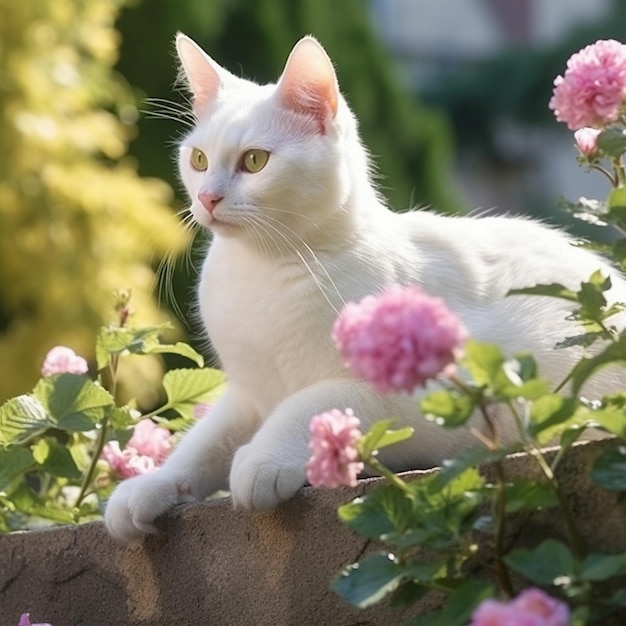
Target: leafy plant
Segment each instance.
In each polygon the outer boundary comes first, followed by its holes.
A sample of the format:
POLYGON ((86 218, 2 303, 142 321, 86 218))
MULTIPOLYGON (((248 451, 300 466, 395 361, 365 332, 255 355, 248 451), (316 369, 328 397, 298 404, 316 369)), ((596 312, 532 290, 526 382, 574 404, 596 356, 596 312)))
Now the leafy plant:
POLYGON ((185 428, 194 422, 194 406, 213 403, 225 386, 224 374, 216 370, 203 368, 203 357, 185 343, 165 344, 158 339, 170 324, 136 328, 128 325, 130 316, 129 303, 130 293, 117 293, 117 322, 101 329, 96 338, 96 376, 92 380, 85 367, 66 372, 67 363, 44 365, 44 375, 31 392, 10 399, 0 407, 0 531, 5 532, 46 523, 71 523, 100 518, 102 503, 119 478, 101 457, 106 444, 114 441, 123 447, 131 438, 136 425, 142 420, 152 419, 162 427, 174 432, 185 428), (177 354, 192 361, 197 368, 171 370, 163 376, 162 385, 166 400, 159 408, 141 415, 132 402, 120 406, 116 396, 119 363, 126 355, 149 355, 163 353, 177 354))
MULTIPOLYGON (((379 544, 379 551, 343 568, 331 587, 349 603, 362 609, 388 597, 395 606, 408 608, 432 592, 446 597, 441 609, 416 616, 411 623, 416 626, 453 626, 524 623, 579 626, 605 623, 612 615, 626 616, 626 551, 607 554, 592 551, 580 535, 574 515, 560 485, 557 470, 570 449, 588 427, 601 429, 624 442, 600 454, 589 471, 596 488, 626 492, 626 394, 622 388, 596 402, 580 395, 585 382, 607 367, 626 369, 626 329, 622 328, 626 303, 608 303, 611 281, 598 270, 575 291, 557 283, 510 291, 509 296, 535 295, 566 299, 575 305, 569 320, 577 321, 581 333, 563 338, 554 349, 582 346, 583 355, 554 390, 540 377, 532 355, 520 354, 509 360, 496 346, 469 340, 458 362, 469 376, 463 379, 449 372, 443 388, 429 393, 419 401, 423 415, 443 428, 459 428, 474 414, 482 417, 485 428, 472 430, 478 442, 425 478, 409 483, 382 466, 376 452, 382 447, 408 437, 411 433, 390 430, 389 420, 376 424, 352 445, 358 453, 351 461, 365 464, 389 480, 339 509, 339 516, 350 529, 379 544), (563 537, 546 537, 539 545, 507 547, 504 539, 513 513, 552 509, 562 521, 563 537), (506 455, 523 450, 537 466, 539 479, 520 478, 507 475, 506 455), (518 434, 513 444, 504 444, 494 416, 509 412, 518 434), (522 577, 530 588, 516 596, 513 573, 522 577), (556 439, 561 443, 556 453, 548 456, 541 447, 556 439)), ((606 202, 583 199, 567 207, 583 220, 613 226, 618 236, 613 244, 601 248, 626 269, 626 115, 626 46, 612 41, 597 43, 581 51, 557 85, 549 107, 574 130, 581 163, 605 176, 612 186, 606 202), (597 58, 604 58, 607 80, 588 78, 588 64, 596 68, 597 58), (588 93, 605 89, 604 109, 588 93), (594 128, 580 128, 583 123, 593 124, 594 128), (609 92, 619 83, 621 92, 609 92)), ((362 355, 361 313, 357 330, 334 338, 348 364, 362 355)), ((377 305, 379 313, 385 309, 384 293, 377 305)), ((444 316, 433 304, 431 317, 444 316)), ((392 368, 387 356, 382 377, 392 368)), ((371 383, 380 388, 382 381, 372 375, 371 383)), ((376 345, 372 350, 384 354, 385 350, 376 345)), ((309 466, 321 462, 313 456, 309 466)), ((451 328, 450 317, 442 327, 451 328)), ((376 371, 368 361, 368 371, 376 371)))

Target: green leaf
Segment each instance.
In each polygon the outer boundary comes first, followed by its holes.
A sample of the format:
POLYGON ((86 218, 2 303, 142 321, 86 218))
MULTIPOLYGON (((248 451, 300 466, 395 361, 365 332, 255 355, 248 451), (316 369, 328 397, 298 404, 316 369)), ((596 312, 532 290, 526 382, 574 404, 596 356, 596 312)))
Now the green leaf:
POLYGON ((475 608, 483 601, 495 595, 495 588, 490 582, 472 578, 463 582, 450 593, 441 610, 420 615, 411 620, 411 626, 466 626, 475 608))
POLYGON ((150 346, 141 354, 152 354, 163 353, 180 355, 189 359, 196 363, 201 369, 204 365, 204 357, 187 344, 182 342, 178 342, 175 344, 159 344, 154 346, 150 346))
POLYGON ((614 224, 623 230, 626 229, 626 188, 623 187, 613 188, 609 194, 608 199, 609 210, 607 220, 614 224))
POLYGON ((56 421, 52 420, 41 402, 31 394, 24 394, 11 399, 4 403, 0 408, 0 446, 7 446, 22 443, 56 425, 56 421))
POLYGON ((407 484, 409 493, 392 485, 386 484, 339 508, 339 516, 349 528, 366 537, 402 548, 418 545, 435 549, 456 543, 460 534, 471 527, 481 502, 484 480, 476 470, 468 469, 453 479, 441 489, 433 490, 431 485, 434 475, 407 484))
POLYGON ((583 358, 577 365, 573 372, 572 379, 572 393, 577 396, 586 380, 599 370, 609 365, 617 362, 626 363, 626 332, 622 332, 615 342, 611 342, 602 352, 593 357, 583 358))
POLYGON ((454 389, 449 390, 438 390, 430 393, 420 400, 420 410, 427 419, 447 428, 455 428, 465 423, 471 416, 475 407, 473 399, 466 394, 454 389))
POLYGON ((346 567, 331 584, 332 589, 344 600, 353 606, 360 608, 365 608, 374 604, 397 588, 404 575, 404 570, 396 561, 392 555, 381 552, 371 555, 359 562, 346 567))
POLYGON ((430 590, 429 588, 412 580, 403 580, 393 593, 390 602, 391 606, 400 609, 406 609, 412 606, 424 597, 430 590))
POLYGON ((24 472, 34 465, 34 459, 29 449, 18 445, 5 450, 0 447, 0 491, 5 490, 12 481, 17 478, 23 476, 24 472))
POLYGON ((596 141, 597 148, 609 158, 616 158, 621 156, 626 150, 626 135, 621 127, 617 125, 611 125, 600 133, 597 138, 596 141))
POLYGON ((468 370, 476 384, 480 387, 496 387, 496 381, 502 374, 502 366, 504 362, 504 358, 500 349, 495 345, 469 340, 466 345, 464 358, 461 360, 461 364, 468 370))
POLYGON ((43 501, 30 490, 24 482, 11 495, 12 501, 19 512, 29 517, 44 519, 63 524, 72 524, 74 520, 73 512, 67 508, 60 506, 54 501, 43 501))
POLYGON ((77 480, 81 478, 82 474, 76 465, 68 449, 64 446, 59 444, 52 439, 49 443, 50 444, 49 453, 42 466, 44 470, 54 476, 77 480))
POLYGON ((510 290, 507 294, 507 296, 518 295, 532 295, 545 296, 559 298, 575 302, 578 302, 578 298, 577 294, 559 283, 553 283, 551 284, 541 284, 530 287, 510 290))
POLYGON ((224 373, 215 369, 203 368, 205 369, 179 369, 171 370, 165 374, 162 383, 167 396, 167 407, 174 410, 183 417, 192 418, 194 406, 199 403, 214 403, 224 391, 226 379, 224 373))
POLYGON ((553 471, 571 447, 581 436, 585 432, 586 428, 583 426, 575 425, 567 428, 562 432, 559 443, 559 448, 556 456, 551 465, 553 471))
POLYGON ((403 491, 391 485, 382 485, 369 493, 339 507, 338 512, 340 519, 351 529, 361 535, 374 540, 389 540, 391 536, 401 533, 410 526, 414 518, 414 500, 403 491))
POLYGON ((545 379, 533 379, 518 385, 513 384, 504 386, 498 390, 498 394, 504 398, 512 400, 522 399, 531 400, 535 400, 542 397, 550 392, 550 384, 545 379))
POLYGON ((441 468, 429 485, 432 493, 438 492, 446 486, 454 479, 470 468, 475 468, 481 465, 486 465, 503 459, 509 454, 519 451, 523 448, 520 442, 507 447, 496 450, 490 450, 483 446, 477 446, 464 450, 451 459, 444 460, 441 465, 441 468))
POLYGON ((36 384, 33 394, 40 402, 57 427, 64 430, 80 432, 93 429, 95 425, 103 420, 114 406, 114 399, 108 391, 87 377, 71 374, 61 374, 43 378, 36 384))
POLYGON ((159 338, 163 332, 173 328, 169 322, 155 326, 145 327, 136 329, 116 326, 105 327, 100 330, 96 340, 96 358, 98 370, 101 370, 109 365, 112 356, 127 352, 133 354, 152 354, 165 353, 176 354, 188 358, 193 361, 201 368, 204 364, 203 357, 188 344, 180 342, 173 344, 161 344, 159 338))
POLYGON ((549 585, 556 584, 557 579, 564 577, 568 578, 574 576, 575 560, 568 547, 563 543, 559 541, 548 539, 532 549, 517 549, 505 556, 504 560, 507 565, 523 575, 534 583, 541 585, 549 585))
POLYGON ((545 444, 571 425, 578 425, 586 423, 584 416, 588 413, 581 410, 580 402, 576 399, 563 397, 557 394, 550 394, 537 399, 532 404, 530 412, 529 434, 541 444, 545 444))
POLYGON ((626 446, 618 446, 608 450, 599 456, 592 465, 590 475, 594 482, 605 489, 612 491, 626 491, 626 446))
POLYGON ((358 444, 359 453, 362 459, 366 459, 375 451, 390 445, 406 440, 412 436, 414 429, 410 427, 394 430, 389 428, 394 421, 392 418, 375 422, 365 434, 358 444))
POLYGON ((626 589, 618 589, 608 601, 612 605, 622 607, 626 607, 626 589))
POLYGON ((155 346, 159 344, 159 337, 164 330, 172 328, 171 324, 167 323, 156 326, 145 327, 137 329, 115 326, 102 327, 96 338, 96 359, 98 370, 101 370, 109 365, 112 356, 118 356, 126 351, 133 354, 141 353, 148 346, 155 346))
POLYGON ((591 554, 583 560, 581 567, 580 577, 589 581, 602 581, 613 577, 626 575, 626 552, 614 555, 596 554, 591 554))
POLYGON ((604 332, 593 331, 595 332, 588 332, 566 338, 555 345, 555 348, 560 349, 576 346, 589 347, 599 339, 604 337, 604 332))
POLYGON ((600 270, 592 274, 588 282, 581 282, 581 288, 578 294, 578 300, 581 305, 581 310, 576 314, 584 321, 598 321, 604 319, 605 315, 604 312, 607 302, 603 293, 611 288, 611 282, 610 277, 604 277, 600 270))
POLYGON ((512 513, 524 510, 532 510, 552 508, 559 505, 558 498, 553 488, 546 484, 539 483, 535 480, 525 479, 520 479, 505 486, 505 495, 506 509, 507 513, 512 513))
POLYGON ((601 408, 589 412, 589 417, 600 424, 605 429, 609 432, 621 438, 626 439, 626 410, 620 410, 608 408, 601 408))

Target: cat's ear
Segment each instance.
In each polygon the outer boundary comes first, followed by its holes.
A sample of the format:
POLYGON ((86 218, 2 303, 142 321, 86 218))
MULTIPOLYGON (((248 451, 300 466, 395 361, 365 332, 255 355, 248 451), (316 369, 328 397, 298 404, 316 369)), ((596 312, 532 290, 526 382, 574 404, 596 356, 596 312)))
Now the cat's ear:
POLYGON ((202 109, 216 98, 220 90, 230 82, 239 80, 214 61, 192 39, 179 32, 176 37, 176 49, 189 86, 194 98, 193 103, 194 109, 202 109))
POLYGON ((331 61, 324 49, 312 36, 306 36, 295 45, 290 54, 278 84, 278 92, 283 105, 290 109, 315 116, 322 127, 329 117, 334 118, 337 112, 339 97, 339 91, 335 72, 331 61))

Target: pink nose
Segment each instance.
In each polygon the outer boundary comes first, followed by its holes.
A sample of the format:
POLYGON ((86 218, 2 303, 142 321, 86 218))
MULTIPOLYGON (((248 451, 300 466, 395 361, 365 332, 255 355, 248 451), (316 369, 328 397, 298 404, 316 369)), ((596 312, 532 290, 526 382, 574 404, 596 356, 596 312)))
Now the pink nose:
POLYGON ((202 192, 198 194, 198 198, 207 211, 212 214, 215 209, 217 205, 224 197, 214 193, 202 192))

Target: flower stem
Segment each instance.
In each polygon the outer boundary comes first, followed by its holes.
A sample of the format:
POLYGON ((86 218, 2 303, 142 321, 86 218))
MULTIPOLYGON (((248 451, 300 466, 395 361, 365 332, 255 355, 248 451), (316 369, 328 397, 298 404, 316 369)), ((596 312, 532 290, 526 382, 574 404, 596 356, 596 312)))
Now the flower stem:
MULTIPOLYGON (((98 461, 102 453, 106 440, 107 431, 109 418, 106 415, 101 422, 95 449, 88 468, 81 485, 80 491, 73 508, 78 509, 86 496, 88 490, 93 479, 98 461)), ((75 514, 77 520, 80 515, 78 511, 75 514)))
MULTIPOLYGON (((496 488, 497 492, 496 509, 496 523, 495 534, 494 553, 496 572, 501 587, 508 597, 512 597, 514 592, 508 568, 504 562, 504 544, 507 518, 506 513, 506 481, 503 461, 500 460, 494 463, 496 474, 496 488)), ((479 401, 479 409, 486 423, 490 433, 493 449, 499 448, 499 436, 497 427, 490 414, 487 407, 482 399, 479 401)))
POLYGON ((513 596, 514 592, 508 569, 503 560, 504 554, 504 545, 506 526, 506 485, 504 469, 504 465, 502 461, 498 461, 494 464, 497 478, 496 485, 497 491, 495 540, 494 551, 497 575, 502 589, 509 598, 513 596))
POLYGON ((413 495, 406 482, 401 479, 393 472, 381 463, 378 460, 374 455, 368 455, 370 456, 362 461, 365 463, 377 473, 384 477, 393 485, 405 493, 413 495))
POLYGON ((565 529, 569 539, 573 554, 579 560, 583 558, 584 554, 583 543, 574 520, 573 516, 554 473, 541 452, 534 443, 529 442, 528 452, 536 461, 552 488, 557 498, 561 510, 563 514, 565 529))
POLYGON ((571 512, 562 492, 559 484, 554 473, 553 467, 548 464, 543 454, 536 444, 529 436, 513 403, 509 401, 508 406, 516 422, 521 436, 525 451, 534 458, 557 498, 559 505, 564 516, 565 527, 573 553, 578 559, 582 558, 583 552, 583 543, 571 512))

